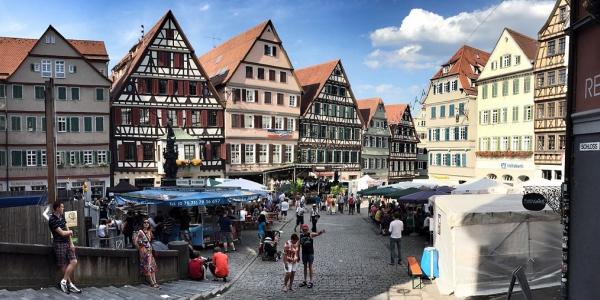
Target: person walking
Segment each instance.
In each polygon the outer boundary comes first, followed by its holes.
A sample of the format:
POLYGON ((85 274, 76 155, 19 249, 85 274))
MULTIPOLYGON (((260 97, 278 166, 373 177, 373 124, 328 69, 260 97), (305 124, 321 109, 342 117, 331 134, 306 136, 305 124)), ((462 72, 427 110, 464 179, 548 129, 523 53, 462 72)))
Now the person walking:
POLYGON ((317 232, 317 228, 316 226, 318 221, 320 217, 319 213, 319 209, 317 205, 318 204, 313 204, 311 212, 311 217, 312 227, 311 231, 313 232, 317 232))
POLYGON ((300 204, 296 209, 296 224, 294 228, 294 232, 296 232, 299 225, 301 226, 304 225, 304 215, 305 211, 304 206, 301 202, 300 204))
POLYGON ((349 214, 354 215, 355 203, 354 204, 355 200, 353 194, 349 194, 351 195, 348 198, 348 208, 349 214))
POLYGON ((307 286, 309 288, 313 287, 313 277, 314 269, 313 271, 314 253, 314 238, 326 232, 322 230, 318 232, 309 232, 308 224, 304 224, 302 227, 302 232, 300 236, 301 255, 304 269, 304 281, 298 286, 301 287, 307 286), (307 269, 309 273, 309 280, 307 285, 307 269))
POLYGON ((149 222, 147 218, 143 218, 143 228, 137 232, 135 238, 135 242, 138 248, 140 265, 140 271, 146 278, 151 287, 160 288, 156 280, 157 265, 153 253, 152 245, 153 235, 152 230, 149 222))
POLYGON ((327 214, 331 215, 332 214, 333 206, 333 199, 331 195, 328 195, 327 198, 326 202, 327 210, 327 214))
POLYGON ((266 233, 266 216, 261 214, 260 216, 259 214, 258 221, 257 232, 259 239, 259 254, 262 254, 263 248, 263 243, 265 239, 266 233))
POLYGON ((362 197, 358 196, 357 196, 355 201, 356 211, 357 214, 360 214, 360 206, 362 201, 362 197))
POLYGON ((283 292, 293 291, 293 283, 300 259, 300 255, 299 253, 300 249, 299 244, 299 236, 295 233, 291 235, 291 239, 287 241, 284 246, 284 259, 283 259, 285 271, 284 283, 283 292))
POLYGON ((76 287, 72 282, 71 277, 78 263, 75 252, 75 248, 71 238, 74 232, 68 228, 67 223, 64 217, 64 204, 59 201, 55 201, 52 206, 53 212, 49 219, 49 228, 51 232, 53 240, 53 248, 57 264, 62 269, 63 277, 59 284, 61 290, 65 293, 81 293, 81 290, 76 287))
POLYGON ((281 215, 284 221, 286 221, 287 220, 287 216, 289 208, 289 204, 287 200, 284 199, 283 203, 282 201, 281 204, 281 215))
POLYGON ((227 211, 224 211, 220 218, 219 217, 218 222, 220 229, 219 235, 220 237, 220 241, 223 245, 224 252, 227 253, 228 251, 228 246, 231 246, 231 251, 236 251, 235 246, 233 242, 233 227, 231 219, 228 216, 227 211))
POLYGON ((342 194, 341 193, 338 197, 338 208, 340 213, 343 214, 344 206, 345 205, 344 200, 344 195, 342 194))
POLYGON ((400 214, 395 214, 394 216, 395 220, 391 222, 389 226, 390 238, 390 265, 394 265, 396 260, 395 249, 393 248, 397 248, 397 262, 400 266, 401 262, 401 244, 402 232, 404 228, 404 224, 400 219, 400 214))

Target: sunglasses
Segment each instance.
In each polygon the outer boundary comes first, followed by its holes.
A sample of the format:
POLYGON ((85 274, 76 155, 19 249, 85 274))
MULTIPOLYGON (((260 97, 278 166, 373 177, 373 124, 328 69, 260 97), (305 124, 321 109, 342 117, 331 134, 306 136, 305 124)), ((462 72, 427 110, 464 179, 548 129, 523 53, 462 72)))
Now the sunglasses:
POLYGON ((144 221, 146 222, 142 222, 145 224, 151 224, 147 221, 144 221))

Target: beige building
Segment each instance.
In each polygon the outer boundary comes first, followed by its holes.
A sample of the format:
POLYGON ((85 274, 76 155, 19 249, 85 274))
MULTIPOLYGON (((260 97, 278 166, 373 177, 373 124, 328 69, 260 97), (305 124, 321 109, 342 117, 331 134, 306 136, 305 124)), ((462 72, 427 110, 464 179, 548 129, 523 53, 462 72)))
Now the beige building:
POLYGON ((438 71, 431 80, 427 96, 423 103, 422 110, 425 114, 425 123, 428 138, 424 145, 427 149, 429 158, 428 173, 430 179, 456 181, 465 181, 475 177, 475 157, 477 126, 477 90, 475 83, 488 60, 489 54, 481 50, 465 45, 458 50, 438 71))
POLYGON ((417 173, 419 178, 428 178, 428 156, 426 144, 428 140, 428 131, 426 125, 427 123, 426 118, 426 114, 425 110, 421 109, 416 114, 417 116, 413 118, 415 129, 419 142, 417 145, 417 173))
MULTIPOLYGON (((302 90, 294 74, 294 69, 272 22, 268 20, 218 46, 199 58, 212 82, 226 104, 225 125, 226 142, 228 146, 228 161, 226 173, 229 177, 243 177, 259 182, 268 182, 265 173, 275 177, 275 171, 292 172, 288 169, 295 161, 295 155, 298 138, 298 120, 300 113, 300 99, 302 90)), ((284 177, 289 180, 287 172, 284 177)))
POLYGON ((535 111, 534 120, 535 140, 534 159, 538 172, 538 176, 547 179, 562 180, 564 169, 564 157, 566 142, 566 124, 565 120, 566 114, 567 73, 568 57, 567 51, 569 38, 566 34, 566 30, 569 20, 569 0, 557 0, 554 8, 547 21, 537 35, 540 46, 538 50, 534 68, 535 85, 534 92, 535 111))
POLYGON ((499 180, 510 184, 529 180, 534 177, 535 171, 532 148, 534 132, 533 121, 533 65, 538 46, 537 41, 526 36, 509 29, 504 29, 478 81, 478 120, 477 135, 478 145, 476 171, 476 176, 499 180))
POLYGON ((2 109, 0 113, 0 190, 25 191, 47 189, 47 173, 45 107, 44 103, 45 81, 53 77, 55 85, 54 92, 56 117, 57 169, 58 189, 71 189, 82 193, 84 184, 88 186, 92 197, 102 197, 110 179, 109 124, 109 107, 108 90, 111 84, 107 77, 108 57, 103 41, 67 40, 57 30, 50 26, 39 39, 12 38, 0 37, 0 105, 2 109))

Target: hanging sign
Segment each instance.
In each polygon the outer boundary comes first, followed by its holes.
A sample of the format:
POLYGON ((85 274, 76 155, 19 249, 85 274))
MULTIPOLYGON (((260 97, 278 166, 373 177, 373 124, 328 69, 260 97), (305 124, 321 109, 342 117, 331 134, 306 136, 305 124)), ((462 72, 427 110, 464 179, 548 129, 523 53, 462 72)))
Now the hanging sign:
POLYGON ((546 200, 544 196, 538 193, 528 193, 523 196, 522 203, 524 208, 528 210, 535 211, 540 211, 544 209, 546 205, 546 200))

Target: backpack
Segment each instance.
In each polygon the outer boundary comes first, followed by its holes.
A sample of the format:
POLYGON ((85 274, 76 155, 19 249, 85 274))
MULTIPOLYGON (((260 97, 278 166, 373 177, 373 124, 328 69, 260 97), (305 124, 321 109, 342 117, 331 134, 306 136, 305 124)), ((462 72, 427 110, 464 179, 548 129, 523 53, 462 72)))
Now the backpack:
POLYGON ((350 204, 348 205, 353 205, 354 203, 354 198, 353 197, 349 197, 348 203, 350 204))

